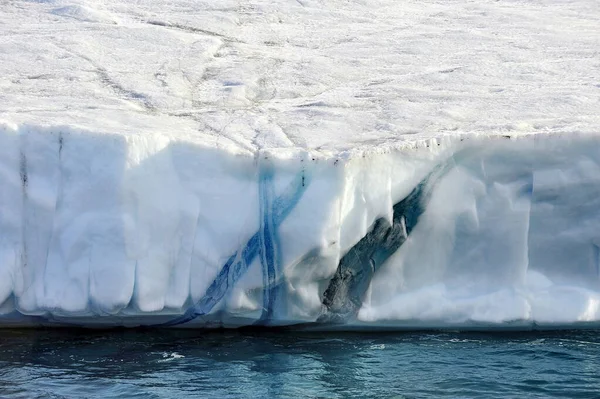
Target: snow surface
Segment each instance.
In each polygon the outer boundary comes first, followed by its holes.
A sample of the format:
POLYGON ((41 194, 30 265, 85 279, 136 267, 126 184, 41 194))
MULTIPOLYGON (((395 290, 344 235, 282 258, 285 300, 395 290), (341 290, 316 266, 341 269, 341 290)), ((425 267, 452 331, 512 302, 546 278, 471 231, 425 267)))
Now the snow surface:
POLYGON ((317 322, 325 328, 367 328, 565 325, 600 322, 600 9, 597 1, 325 1, 116 1, 8 1, 0 9, 0 304, 1 324, 38 324, 195 326, 282 325, 317 322))

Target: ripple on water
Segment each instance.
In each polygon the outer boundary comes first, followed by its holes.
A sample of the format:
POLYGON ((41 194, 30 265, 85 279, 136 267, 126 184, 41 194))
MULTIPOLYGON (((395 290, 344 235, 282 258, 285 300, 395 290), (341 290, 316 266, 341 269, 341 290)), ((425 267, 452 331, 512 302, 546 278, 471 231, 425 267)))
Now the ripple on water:
POLYGON ((262 331, 222 332, 188 331, 140 331, 0 330, 0 398, 64 397, 117 398, 125 397, 156 398, 190 396, 215 398, 230 397, 393 397, 402 398, 425 397, 499 397, 516 396, 539 397, 594 397, 600 390, 599 331, 519 333, 398 333, 358 334, 298 333, 262 331))

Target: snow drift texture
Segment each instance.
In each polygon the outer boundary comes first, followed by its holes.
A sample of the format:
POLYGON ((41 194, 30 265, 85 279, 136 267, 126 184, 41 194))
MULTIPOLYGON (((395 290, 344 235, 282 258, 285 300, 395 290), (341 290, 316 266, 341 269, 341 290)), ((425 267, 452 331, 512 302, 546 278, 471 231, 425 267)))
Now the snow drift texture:
POLYGON ((256 325, 324 328, 512 327, 594 325, 600 323, 600 104, 598 65, 599 10, 595 1, 498 2, 456 3, 378 1, 372 4, 309 1, 285 2, 72 2, 54 1, 12 1, 0 11, 0 325, 40 325, 226 327, 256 325))

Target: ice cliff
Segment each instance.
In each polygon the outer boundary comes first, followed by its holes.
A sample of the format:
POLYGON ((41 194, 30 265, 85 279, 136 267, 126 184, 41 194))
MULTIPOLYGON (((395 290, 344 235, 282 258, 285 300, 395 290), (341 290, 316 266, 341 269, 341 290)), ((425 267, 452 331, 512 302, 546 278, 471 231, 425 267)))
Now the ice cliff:
POLYGON ((114 135, 99 135, 66 129, 5 128, 1 135, 1 274, 0 299, 4 316, 27 315, 37 322, 206 326, 279 325, 314 322, 327 325, 419 326, 472 325, 502 323, 564 323, 600 321, 600 138, 584 136, 530 136, 517 139, 487 138, 422 142, 420 146, 329 158, 305 151, 258 151, 255 156, 233 156, 214 149, 182 142, 114 135))
POLYGON ((295 2, 199 2, 131 3, 114 1, 13 1, 0 10, 0 326, 51 325, 182 327, 291 326, 326 329, 415 328, 518 328, 599 325, 600 319, 600 105, 598 54, 600 12, 593 1, 447 3, 378 1, 372 4, 302 0, 295 2))

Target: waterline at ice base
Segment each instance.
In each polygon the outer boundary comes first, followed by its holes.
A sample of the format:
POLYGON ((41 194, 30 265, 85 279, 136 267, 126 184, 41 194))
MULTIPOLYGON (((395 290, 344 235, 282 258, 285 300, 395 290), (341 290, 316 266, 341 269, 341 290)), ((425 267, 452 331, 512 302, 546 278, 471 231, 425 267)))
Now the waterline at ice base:
POLYGON ((600 325, 600 136, 592 134, 499 136, 469 135, 453 136, 338 151, 279 149, 239 152, 167 136, 103 134, 63 127, 4 124, 0 137, 0 326, 40 326, 216 328, 255 326, 342 330, 447 328, 472 329, 580 328, 600 325))

